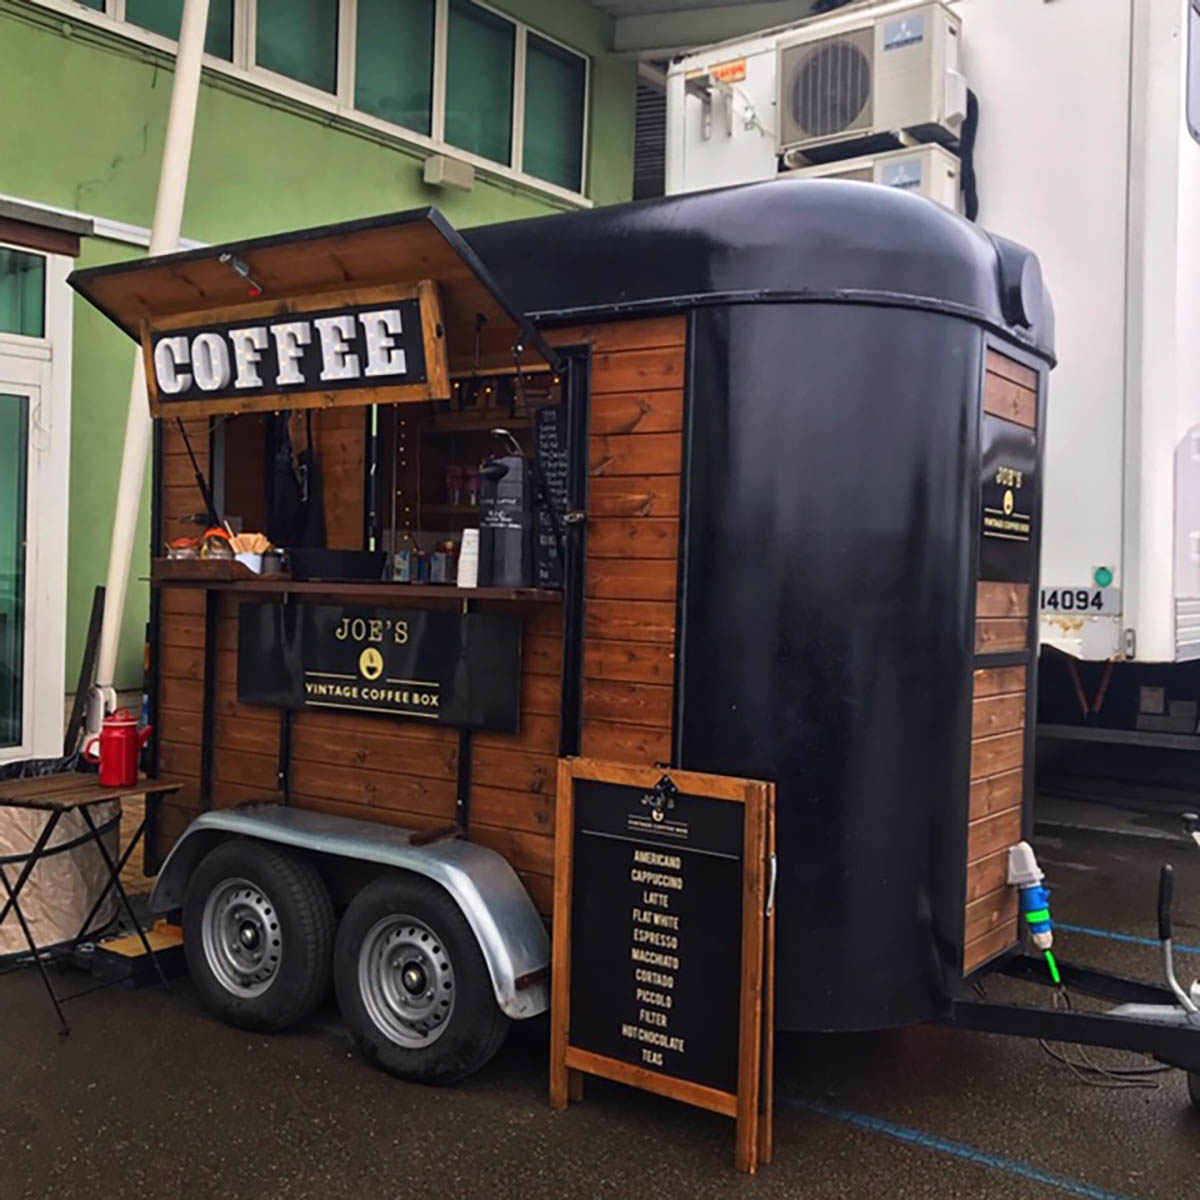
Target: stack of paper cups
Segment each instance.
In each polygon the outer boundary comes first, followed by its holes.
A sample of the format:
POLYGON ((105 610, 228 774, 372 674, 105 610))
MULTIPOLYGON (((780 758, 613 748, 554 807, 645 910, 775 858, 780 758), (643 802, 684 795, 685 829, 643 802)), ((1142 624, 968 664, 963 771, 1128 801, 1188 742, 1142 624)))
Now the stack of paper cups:
POLYGON ((478 586, 478 572, 480 533, 479 528, 468 528, 463 530, 462 539, 458 561, 457 586, 461 588, 473 588, 478 586))

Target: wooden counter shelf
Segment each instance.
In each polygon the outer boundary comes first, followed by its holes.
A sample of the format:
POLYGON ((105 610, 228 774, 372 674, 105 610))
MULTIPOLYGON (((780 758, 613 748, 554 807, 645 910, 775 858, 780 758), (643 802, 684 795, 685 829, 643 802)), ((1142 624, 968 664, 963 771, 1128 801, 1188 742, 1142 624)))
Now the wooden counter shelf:
POLYGON ((153 586, 169 588, 196 588, 251 594, 335 595, 351 601, 402 602, 406 599, 463 599, 558 604, 563 600, 561 591, 531 588, 505 588, 487 587, 463 588, 447 585, 392 583, 371 581, 327 581, 266 578, 248 580, 159 578, 151 581, 153 586))

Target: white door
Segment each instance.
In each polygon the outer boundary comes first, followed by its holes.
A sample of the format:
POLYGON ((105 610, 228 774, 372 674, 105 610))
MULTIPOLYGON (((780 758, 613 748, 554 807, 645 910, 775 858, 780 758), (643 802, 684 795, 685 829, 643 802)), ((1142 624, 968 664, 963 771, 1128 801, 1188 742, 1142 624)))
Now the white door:
POLYGON ((66 599, 67 474, 69 470, 69 434, 70 294, 65 282, 70 260, 0 244, 0 763, 32 757, 53 757, 62 753, 66 599))

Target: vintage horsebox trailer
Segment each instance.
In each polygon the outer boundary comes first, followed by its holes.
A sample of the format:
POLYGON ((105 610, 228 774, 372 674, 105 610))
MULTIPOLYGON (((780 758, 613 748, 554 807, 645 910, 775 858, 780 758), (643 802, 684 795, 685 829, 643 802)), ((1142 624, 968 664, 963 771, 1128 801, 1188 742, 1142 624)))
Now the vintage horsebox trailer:
MULTIPOLYGON (((1008 884, 1008 850, 1029 832, 1042 434, 1054 319, 1035 256, 918 197, 850 183, 791 180, 457 232, 429 209, 75 273, 73 285, 144 346, 156 416, 151 687, 155 768, 188 781, 154 829, 157 910, 182 909, 189 963, 205 1001, 226 1020, 275 1029, 310 1010, 333 980, 344 1015, 369 1055, 400 1075, 443 1082, 480 1067, 499 1044, 507 1020, 545 1010, 557 758, 572 755, 773 780, 778 796, 777 1028, 857 1031, 937 1019, 1006 1028, 999 1005, 964 1010, 964 980, 1024 962, 1017 890, 1008 884), (543 479, 537 541, 562 551, 519 586, 392 582, 407 546, 499 526, 445 482, 513 439, 543 479), (220 515, 268 528, 277 488, 281 424, 310 445, 299 459, 319 471, 324 567, 286 575, 234 578, 159 560, 164 544, 211 518, 193 480, 189 440, 220 515), (425 340, 378 314, 401 304, 425 340), (415 695, 367 686, 387 671, 415 695), (310 432, 281 414, 313 406, 310 432), (391 666, 399 629, 414 657, 391 666)), ((1167 1038, 1192 1032, 1115 1019, 1077 1039, 1134 1045, 1199 1068, 1167 1038)), ((1066 1013, 1045 1011, 1049 1026, 1007 1028, 1073 1039, 1066 1013)))

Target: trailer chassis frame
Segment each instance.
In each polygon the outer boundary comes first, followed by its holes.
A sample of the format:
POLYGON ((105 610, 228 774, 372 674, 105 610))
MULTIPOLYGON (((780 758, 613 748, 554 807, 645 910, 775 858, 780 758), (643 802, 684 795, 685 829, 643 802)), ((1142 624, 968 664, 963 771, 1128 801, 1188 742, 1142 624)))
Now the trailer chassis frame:
MULTIPOLYGON (((1088 1012, 978 999, 963 993, 952 1000, 950 1014, 939 1023, 975 1031, 1126 1050, 1146 1054, 1165 1064, 1200 1074, 1200 1026, 1186 1021, 1171 1022, 1109 1012, 1088 1012)), ((1157 1005, 1178 1008, 1178 1002, 1169 988, 1058 960, 1063 986, 1093 997, 1118 1004, 1157 1005)), ((1043 960, 1020 953, 995 967, 994 973, 1051 987, 1055 987, 1043 960)))

